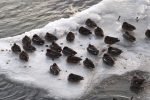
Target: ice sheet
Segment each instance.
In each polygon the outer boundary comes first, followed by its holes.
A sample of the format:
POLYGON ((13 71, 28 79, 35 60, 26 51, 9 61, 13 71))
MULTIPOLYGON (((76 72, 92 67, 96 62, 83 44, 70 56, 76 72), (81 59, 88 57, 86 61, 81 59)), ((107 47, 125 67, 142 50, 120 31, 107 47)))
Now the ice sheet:
POLYGON ((150 23, 149 25, 150 17, 149 19, 150 5, 149 0, 104 0, 98 4, 93 6, 86 10, 76 14, 69 18, 57 20, 48 24, 44 27, 39 29, 35 29, 18 36, 11 37, 0 39, 0 54, 1 52, 0 61, 0 71, 11 79, 22 83, 26 85, 42 88, 49 91, 49 95, 57 99, 63 98, 68 99, 76 99, 81 97, 86 91, 90 84, 94 84, 100 80, 102 80, 107 77, 102 77, 104 76, 117 74, 120 75, 126 72, 139 69, 144 70, 150 72, 149 65, 150 65, 149 61, 150 47, 149 43, 150 39, 146 38, 145 33, 148 28, 150 28, 150 23), (73 49, 78 52, 76 56, 82 56, 81 64, 70 64, 66 63, 66 56, 62 55, 59 59, 55 59, 54 61, 47 57, 45 55, 47 47, 44 46, 52 44, 46 41, 46 43, 42 46, 40 46, 33 44, 37 49, 34 53, 28 53, 30 58, 28 62, 24 62, 19 59, 19 55, 12 52, 11 47, 13 43, 17 43, 23 51, 21 40, 26 35, 31 38, 35 34, 39 34, 43 39, 47 31, 59 37, 59 41, 55 41, 59 44, 63 43, 62 47, 67 46, 73 49), (116 57, 117 61, 113 67, 108 66, 103 63, 101 58, 103 54, 102 50, 107 48, 108 45, 104 43, 104 38, 97 38, 94 34, 94 29, 90 28, 85 25, 86 18, 89 18, 96 22, 98 26, 102 28, 105 36, 111 36, 119 38, 121 41, 112 46, 120 48, 124 51, 120 56, 116 57), (124 32, 121 27, 121 26, 124 21, 128 22, 133 25, 137 28, 132 34, 138 39, 133 43, 124 40, 122 36, 124 32), (84 80, 79 83, 71 83, 67 81, 67 78, 70 73, 78 74, 84 77, 84 80), (99 56, 94 56, 88 53, 86 49, 89 43, 95 45, 100 51, 99 56), (49 73, 49 68, 54 62, 57 63, 61 70, 62 70, 58 76, 55 76, 49 73), (94 70, 88 69, 83 66, 83 61, 87 57, 93 60, 96 67, 94 70), (93 34, 88 36, 83 36, 78 33, 79 26, 84 26, 91 30, 93 34), (72 43, 68 43, 65 38, 66 38, 66 34, 71 31, 75 33, 75 41, 72 43), (117 20, 119 16, 121 16, 120 21, 117 20), (138 17, 138 21, 135 21, 136 17, 138 17))

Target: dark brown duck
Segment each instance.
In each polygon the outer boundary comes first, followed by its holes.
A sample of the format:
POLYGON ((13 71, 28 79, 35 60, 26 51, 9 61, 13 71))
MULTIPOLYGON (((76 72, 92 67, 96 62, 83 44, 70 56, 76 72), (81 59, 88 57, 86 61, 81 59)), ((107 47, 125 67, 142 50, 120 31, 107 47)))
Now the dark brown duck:
POLYGON ((150 37, 150 30, 148 29, 145 33, 145 34, 149 39, 150 37))
POLYGON ((54 64, 50 66, 50 72, 55 75, 58 75, 60 71, 60 70, 57 64, 55 62, 54 64))
POLYGON ((90 54, 97 55, 98 55, 99 51, 100 50, 96 50, 98 49, 93 45, 89 44, 88 48, 87 46, 87 50, 90 54))
POLYGON ((47 32, 45 36, 45 39, 51 42, 54 41, 55 41, 59 39, 54 35, 47 32))
POLYGON ((60 46, 59 46, 54 40, 50 46, 50 49, 54 50, 58 52, 61 52, 62 50, 60 46))
POLYGON ((134 87, 139 88, 143 86, 146 82, 146 80, 142 78, 139 78, 139 77, 135 75, 135 77, 134 75, 132 79, 131 80, 131 86, 134 87))
POLYGON ((97 25, 93 20, 89 19, 87 19, 85 23, 86 25, 92 28, 96 27, 97 25))
POLYGON ((83 62, 84 66, 88 67, 89 68, 95 68, 95 67, 93 63, 90 59, 86 58, 83 62))
POLYGON ((15 43, 14 44, 11 48, 12 51, 16 53, 20 53, 21 51, 21 50, 20 46, 15 43))
POLYGON ((61 55, 61 53, 50 49, 47 49, 46 56, 47 56, 53 59, 55 58, 59 58, 61 55))
POLYGON ((125 31, 125 34, 123 34, 124 39, 128 40, 132 42, 136 41, 136 38, 131 34, 127 31, 125 31))
POLYGON ((37 51, 36 50, 36 48, 32 45, 30 43, 26 43, 25 45, 24 43, 23 49, 29 52, 37 51))
POLYGON ((74 82, 78 82, 85 79, 84 78, 84 77, 81 76, 76 74, 71 73, 70 75, 69 73, 68 80, 69 81, 74 82))
POLYGON ((22 40, 23 45, 24 44, 28 43, 31 44, 31 39, 27 36, 25 36, 22 40))
POLYGON ((119 39, 114 37, 106 36, 104 40, 105 43, 108 44, 116 44, 114 43, 121 41, 119 39))
POLYGON ((20 59, 24 61, 28 61, 29 59, 29 55, 24 51, 22 51, 19 56, 20 59))
POLYGON ((111 47, 111 45, 108 49, 107 53, 108 53, 112 55, 120 55, 122 52, 123 51, 117 48, 111 47))
POLYGON ((79 29, 79 33, 83 35, 88 35, 93 33, 88 29, 84 27, 81 26, 79 29))
POLYGON ((68 56, 66 61, 69 63, 75 63, 73 64, 80 62, 82 59, 80 57, 72 56, 68 56))
POLYGON ((74 33, 70 32, 69 32, 66 37, 66 40, 69 42, 73 42, 75 38, 75 37, 74 33))
POLYGON ((70 48, 66 46, 65 46, 62 51, 63 54, 66 55, 73 55, 77 54, 77 52, 70 48))
POLYGON ((104 33, 102 29, 99 27, 97 27, 94 31, 95 35, 99 37, 104 37, 104 33))
POLYGON ((111 66, 113 66, 115 63, 114 59, 108 54, 106 52, 103 56, 103 62, 111 66))
POLYGON ((36 34, 35 34, 32 39, 33 43, 40 45, 43 45, 45 42, 41 37, 36 34))
POLYGON ((132 31, 136 29, 136 27, 126 22, 124 22, 122 26, 123 29, 125 30, 132 31))

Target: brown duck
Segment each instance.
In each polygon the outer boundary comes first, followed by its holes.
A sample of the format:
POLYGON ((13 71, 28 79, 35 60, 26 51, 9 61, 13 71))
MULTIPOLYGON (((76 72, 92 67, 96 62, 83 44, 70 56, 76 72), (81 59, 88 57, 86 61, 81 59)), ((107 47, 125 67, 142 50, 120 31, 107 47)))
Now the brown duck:
POLYGON ((114 37, 106 36, 104 40, 105 43, 108 44, 116 44, 114 43, 121 41, 119 39, 114 37))
POLYGON ((103 56, 103 58, 102 58, 104 63, 109 64, 107 65, 113 66, 115 64, 115 60, 108 54, 106 52, 103 56))
POLYGON ((62 50, 60 46, 59 46, 54 40, 50 46, 50 49, 54 50, 58 52, 61 52, 62 50))
POLYGON ((85 79, 84 78, 84 77, 81 76, 76 74, 71 73, 70 75, 69 73, 68 80, 69 81, 74 82, 78 82, 85 79))
POLYGON ((94 45, 89 44, 88 48, 87 46, 87 50, 90 54, 97 55, 98 55, 99 51, 94 45))
POLYGON ((32 39, 33 43, 40 45, 43 45, 45 42, 41 37, 36 34, 35 34, 32 39))
POLYGON ((73 64, 80 62, 82 59, 80 57, 72 56, 68 56, 66 61, 69 63, 75 63, 73 64))
POLYGON ((145 33, 145 34, 149 39, 150 37, 150 30, 148 29, 145 33))
POLYGON ((87 19, 85 23, 86 25, 92 28, 96 27, 97 25, 93 20, 89 19, 87 19))
POLYGON ((117 48, 113 47, 110 46, 108 49, 107 53, 111 54, 112 55, 120 55, 122 52, 123 51, 117 48))
POLYGON ((84 27, 81 26, 79 29, 79 33, 83 35, 88 35, 93 33, 88 29, 84 27))
POLYGON ((47 49, 47 51, 46 56, 47 56, 53 59, 55 58, 59 58, 61 55, 61 53, 50 49, 47 49))
POLYGON ((136 38, 131 34, 127 31, 125 31, 125 34, 123 34, 124 39, 129 40, 131 42, 137 41, 136 40, 136 38))
POLYGON ((45 39, 51 42, 54 41, 55 41, 59 39, 54 35, 47 32, 45 36, 45 39))
POLYGON ((95 67, 93 63, 90 59, 86 58, 83 62, 84 66, 88 67, 89 68, 95 68, 95 67))
POLYGON ((70 32, 69 32, 66 37, 66 40, 69 42, 73 42, 75 38, 75 37, 74 33, 70 32))
POLYGON ((29 55, 24 51, 22 51, 19 56, 20 59, 24 61, 28 61, 29 59, 29 55))
POLYGON ((94 31, 95 35, 98 37, 104 37, 104 33, 102 29, 99 27, 97 27, 94 31))
POLYGON ((27 36, 25 36, 22 40, 23 45, 24 44, 28 43, 31 44, 31 39, 27 36))
POLYGON ((131 86, 134 87, 139 88, 143 86, 146 82, 146 80, 142 78, 139 78, 139 77, 135 75, 135 77, 134 75, 132 79, 131 80, 131 86))
POLYGON ((29 52, 37 51, 36 50, 36 48, 32 45, 30 43, 26 43, 25 45, 24 43, 23 49, 29 52))
POLYGON ((65 46, 62 51, 63 54, 68 56, 69 55, 73 55, 77 54, 77 52, 70 48, 66 46, 65 46))
POLYGON ((60 71, 60 70, 57 64, 55 62, 54 64, 50 66, 50 72, 55 75, 58 75, 60 71))
POLYGON ((124 22, 122 26, 123 29, 125 30, 132 31, 136 29, 136 27, 126 22, 124 22))
POLYGON ((20 46, 15 43, 14 44, 11 48, 12 51, 16 53, 20 53, 21 51, 21 50, 20 46))

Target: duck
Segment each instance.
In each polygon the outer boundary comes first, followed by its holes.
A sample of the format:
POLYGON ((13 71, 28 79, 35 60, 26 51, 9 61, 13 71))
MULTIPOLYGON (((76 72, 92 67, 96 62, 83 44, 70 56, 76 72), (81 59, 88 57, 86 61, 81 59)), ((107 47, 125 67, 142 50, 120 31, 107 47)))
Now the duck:
POLYGON ((75 36, 73 32, 69 32, 66 37, 66 40, 69 42, 73 42, 75 38, 75 36))
POLYGON ((126 22, 125 21, 122 25, 122 28, 125 30, 132 31, 136 29, 136 27, 126 22))
POLYGON ((79 33, 82 35, 86 36, 92 34, 92 32, 88 29, 82 26, 79 28, 79 33))
POLYGON ((45 36, 45 38, 46 40, 51 42, 54 41, 58 40, 58 38, 54 35, 47 32, 45 36))
POLYGON ((31 39, 27 36, 25 36, 22 40, 23 45, 24 44, 28 43, 31 44, 31 39))
POLYGON ((74 56, 68 56, 66 61, 69 63, 73 63, 74 64, 80 62, 82 59, 80 57, 74 56))
POLYGON ((68 56, 69 55, 76 55, 77 53, 77 52, 70 48, 66 46, 65 46, 62 51, 63 54, 68 56))
POLYGON ((32 39, 33 43, 40 45, 43 45, 45 42, 41 37, 36 34, 32 36, 34 37, 32 39))
POLYGON ((123 34, 124 39, 129 40, 131 42, 137 41, 136 40, 136 38, 131 34, 127 31, 125 31, 125 34, 123 34))
POLYGON ((61 52, 62 50, 62 49, 54 40, 50 46, 50 49, 54 50, 58 52, 61 52))
POLYGON ((121 41, 119 39, 114 37, 108 36, 106 36, 104 40, 105 43, 108 44, 116 44, 114 43, 121 41))
POLYGON ((148 30, 150 29, 146 30, 145 34, 149 39, 150 37, 150 30, 148 30))
POLYGON ((68 77, 68 81, 73 82, 81 82, 79 81, 84 80, 84 77, 81 76, 76 74, 70 73, 68 77))
POLYGON ((87 26, 92 28, 97 27, 97 24, 92 20, 88 18, 85 23, 87 26))
POLYGON ((60 71, 61 71, 56 63, 54 63, 54 64, 50 66, 50 73, 55 74, 53 75, 58 75, 60 71))
POLYGON ((88 48, 87 46, 87 50, 90 54, 97 55, 98 55, 99 51, 94 45, 89 44, 88 48))
POLYGON ((108 54, 106 52, 103 56, 103 58, 102 58, 104 63, 109 64, 107 65, 113 66, 115 64, 115 60, 108 54))
POLYGON ((98 37, 104 37, 104 33, 102 29, 99 27, 97 27, 94 31, 95 35, 98 37))
POLYGON ((136 75, 135 74, 131 80, 131 86, 136 88, 140 88, 146 83, 146 79, 142 78, 140 78, 136 75))
POLYGON ((53 59, 55 58, 59 58, 62 54, 59 52, 49 49, 47 49, 46 56, 47 56, 53 59))
POLYGON ((29 43, 25 43, 23 47, 24 50, 31 52, 36 51, 36 48, 32 45, 29 43))
POLYGON ((28 61, 29 59, 29 55, 24 51, 22 51, 19 56, 20 59, 24 61, 28 61))
POLYGON ((114 47, 109 46, 107 53, 113 55, 120 55, 122 52, 122 50, 114 47))
POLYGON ((14 43, 12 47, 11 48, 12 51, 16 53, 20 53, 21 51, 21 50, 20 46, 15 43, 14 43))
POLYGON ((91 60, 87 58, 83 61, 84 66, 85 66, 89 68, 95 68, 95 67, 92 60, 91 60))

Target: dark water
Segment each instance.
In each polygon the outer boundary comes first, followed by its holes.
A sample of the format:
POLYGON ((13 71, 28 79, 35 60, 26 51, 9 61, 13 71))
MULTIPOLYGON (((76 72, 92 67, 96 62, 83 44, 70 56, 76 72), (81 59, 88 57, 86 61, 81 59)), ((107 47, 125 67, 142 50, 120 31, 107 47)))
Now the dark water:
MULTIPOLYGON (((79 11, 79 12, 90 7, 91 6, 101 1, 102 0, 10 0, 4 1, 6 0, 0 0, 0 38, 8 37, 21 34, 27 31, 34 29, 40 28, 53 21, 62 18, 66 18, 79 11)), ((117 98, 119 100, 129 100, 133 95, 134 99, 132 100, 142 100, 143 96, 145 90, 142 90, 138 91, 130 88, 130 80, 133 75, 133 74, 137 73, 137 75, 148 77, 148 73, 139 71, 135 71, 126 74, 122 76, 112 76, 111 78, 107 79, 100 83, 96 84, 94 89, 88 94, 83 96, 81 99, 94 100, 113 100, 113 98, 117 98), (113 78, 113 83, 112 81, 113 78)), ((6 79, 4 75, 0 75, 0 100, 53 100, 53 98, 47 97, 46 96, 47 92, 41 89, 37 89, 24 86, 22 84, 18 84, 10 81, 6 79)), ((144 99, 147 100, 149 99, 144 99)))

